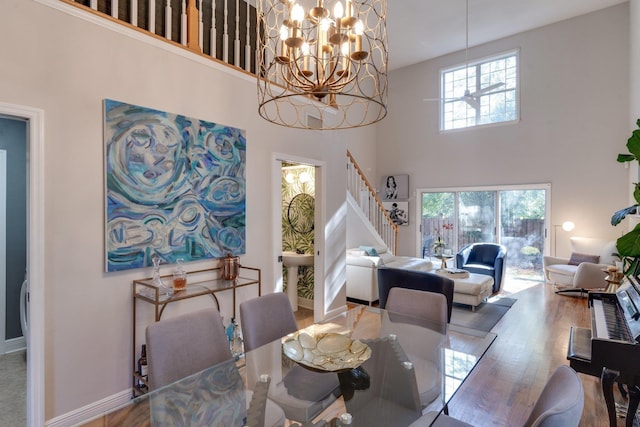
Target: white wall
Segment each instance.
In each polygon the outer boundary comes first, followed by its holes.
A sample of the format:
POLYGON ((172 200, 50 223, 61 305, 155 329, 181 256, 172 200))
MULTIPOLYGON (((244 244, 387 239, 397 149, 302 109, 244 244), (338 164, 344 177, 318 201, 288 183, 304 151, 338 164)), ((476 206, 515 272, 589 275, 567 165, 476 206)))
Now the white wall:
MULTIPOLYGON (((46 313, 45 419, 51 419, 130 388, 131 346, 131 280, 151 275, 150 269, 104 274, 104 190, 102 122, 102 99, 109 98, 246 129, 247 140, 247 254, 241 258, 242 264, 262 268, 263 292, 272 291, 276 254, 272 254, 271 235, 273 204, 270 178, 273 151, 326 162, 325 180, 328 190, 323 215, 334 229, 345 229, 345 133, 296 131, 267 123, 257 115, 256 80, 241 73, 222 72, 208 61, 189 55, 177 54, 75 17, 49 6, 66 7, 61 1, 3 0, 0 4, 0 38, 2 57, 0 72, 0 101, 39 108, 45 110, 45 189, 46 219, 44 240, 46 259, 45 289, 46 313)), ((327 310, 344 304, 344 256, 336 257, 336 253, 345 254, 344 233, 326 233, 324 247, 332 251, 325 261, 327 310)), ((230 298, 222 296, 223 315, 230 316, 230 298)), ((187 265, 190 269, 218 265, 212 261, 187 265)), ((348 132, 350 139, 357 141, 369 132, 348 132)))
MULTIPOLYGON (((616 237, 624 231, 610 226, 610 214, 628 204, 627 170, 616 161, 617 152, 624 152, 629 129, 629 4, 617 6, 469 49, 470 60, 520 48, 520 122, 515 124, 439 134, 438 102, 422 102, 439 95, 439 69, 465 62, 463 51, 390 72, 389 115, 378 127, 376 176, 409 173, 412 197, 410 201, 411 227, 400 227, 399 250, 400 255, 415 254, 415 188, 425 188, 538 183, 552 183, 552 224, 559 224, 570 218, 577 226, 570 235, 598 237, 616 237)), ((558 254, 567 255, 570 251, 568 237, 558 241, 558 254)))

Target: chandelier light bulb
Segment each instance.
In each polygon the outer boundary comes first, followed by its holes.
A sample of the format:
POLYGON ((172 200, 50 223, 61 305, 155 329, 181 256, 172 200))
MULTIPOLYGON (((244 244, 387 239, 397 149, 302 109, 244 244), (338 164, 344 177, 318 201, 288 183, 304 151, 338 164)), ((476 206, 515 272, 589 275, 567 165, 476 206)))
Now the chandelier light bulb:
POLYGON ((304 18, 304 10, 298 3, 294 4, 291 10, 291 18, 294 22, 294 24, 296 23, 300 23, 304 18))
POLYGON ((320 23, 320 28, 321 30, 327 32, 331 25, 331 20, 327 18, 323 18, 320 23))
POLYGON ((334 15, 336 19, 340 19, 343 17, 344 11, 342 4, 339 0, 335 5, 334 8, 334 15))

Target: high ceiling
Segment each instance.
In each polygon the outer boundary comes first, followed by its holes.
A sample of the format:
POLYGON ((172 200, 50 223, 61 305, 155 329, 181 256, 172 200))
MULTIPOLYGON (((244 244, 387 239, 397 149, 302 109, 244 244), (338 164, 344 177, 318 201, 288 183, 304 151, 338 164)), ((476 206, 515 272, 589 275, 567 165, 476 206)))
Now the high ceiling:
MULTIPOLYGON (((465 45, 465 0, 388 0, 387 11, 387 27, 389 43, 389 69, 391 70, 464 49, 465 45)), ((469 0, 469 46, 477 45, 602 9, 624 2, 629 0, 469 0)))

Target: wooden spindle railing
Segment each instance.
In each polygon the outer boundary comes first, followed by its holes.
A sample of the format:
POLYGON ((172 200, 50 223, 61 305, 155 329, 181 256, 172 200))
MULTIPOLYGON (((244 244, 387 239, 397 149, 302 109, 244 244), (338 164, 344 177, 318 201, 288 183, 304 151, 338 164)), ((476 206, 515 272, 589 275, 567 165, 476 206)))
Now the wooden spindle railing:
POLYGON ((255 73, 256 65, 254 60, 257 45, 256 34, 256 8, 247 0, 93 0, 59 0, 65 3, 78 7, 125 25, 171 42, 177 43, 196 53, 207 56, 251 73, 255 73))
POLYGON ((347 183, 347 189, 351 195, 356 201, 371 224, 385 243, 387 247, 397 254, 397 246, 398 226, 393 222, 376 193, 374 188, 369 182, 353 157, 351 153, 347 151, 348 162, 347 183))

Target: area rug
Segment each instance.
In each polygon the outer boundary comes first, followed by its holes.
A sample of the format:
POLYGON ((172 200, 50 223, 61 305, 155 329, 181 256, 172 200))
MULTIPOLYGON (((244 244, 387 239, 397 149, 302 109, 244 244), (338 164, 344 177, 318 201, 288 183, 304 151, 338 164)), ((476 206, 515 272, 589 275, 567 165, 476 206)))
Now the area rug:
POLYGON ((505 297, 501 297, 485 302, 476 307, 475 311, 472 311, 470 306, 458 304, 454 303, 451 318, 449 329, 455 331, 461 332, 482 337, 492 330, 492 329, 517 300, 513 298, 505 297))

